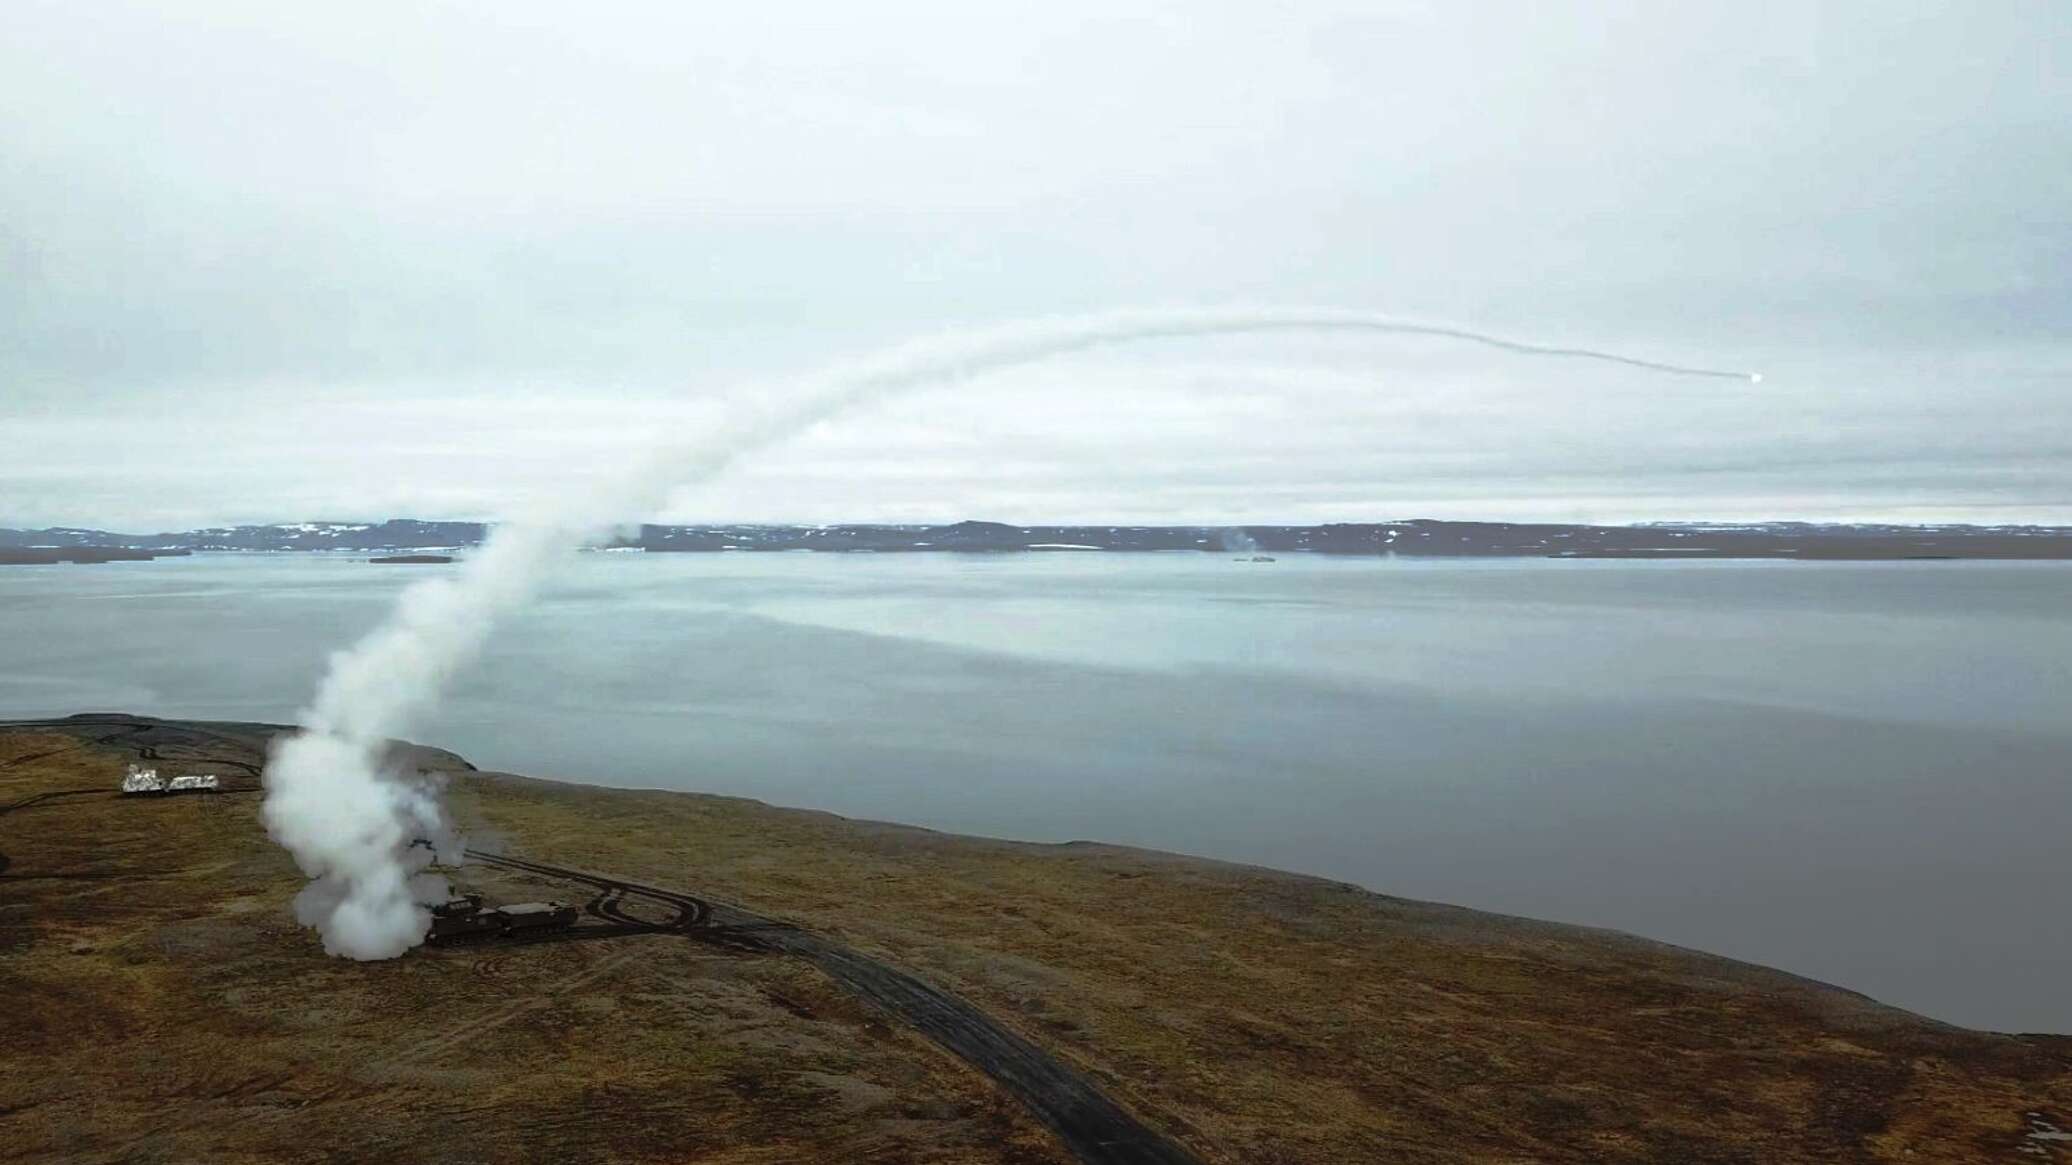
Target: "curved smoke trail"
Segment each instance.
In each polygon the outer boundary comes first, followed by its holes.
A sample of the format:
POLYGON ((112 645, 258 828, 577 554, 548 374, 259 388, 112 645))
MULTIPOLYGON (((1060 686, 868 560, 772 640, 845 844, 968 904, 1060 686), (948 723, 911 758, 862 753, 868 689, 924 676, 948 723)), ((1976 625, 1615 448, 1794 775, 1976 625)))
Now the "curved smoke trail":
POLYGON ((298 919, 320 930, 327 952, 359 959, 391 958, 422 942, 430 921, 422 902, 443 889, 420 875, 436 851, 412 843, 425 838, 449 855, 455 850, 434 783, 401 771, 388 757, 388 743, 435 703, 450 677, 478 653, 500 615, 529 599, 553 561, 619 521, 660 508, 674 488, 711 477, 741 457, 860 402, 1094 348, 1156 339, 1284 331, 1357 331, 1454 339, 1533 356, 1601 361, 1673 375, 1757 381, 1756 374, 1668 364, 1601 350, 1535 344, 1473 330, 1340 310, 1122 312, 1026 322, 908 342, 776 392, 732 396, 718 425, 689 442, 664 446, 633 471, 527 519, 501 524, 453 576, 426 580, 405 589, 388 621, 353 646, 334 654, 313 701, 298 717, 302 732, 278 738, 266 769, 265 824, 312 880, 295 902, 298 919))

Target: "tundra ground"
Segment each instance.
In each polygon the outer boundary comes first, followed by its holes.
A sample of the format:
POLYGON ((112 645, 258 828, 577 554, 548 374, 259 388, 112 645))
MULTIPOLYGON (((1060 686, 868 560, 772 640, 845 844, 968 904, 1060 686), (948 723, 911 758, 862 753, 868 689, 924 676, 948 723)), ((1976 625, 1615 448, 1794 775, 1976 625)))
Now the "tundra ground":
POLYGON ((452 773, 449 799, 480 855, 455 877, 495 902, 555 898, 592 907, 566 940, 427 948, 381 964, 330 959, 288 913, 301 876, 259 828, 256 793, 123 800, 112 793, 125 763, 148 756, 166 772, 211 771, 253 789, 267 728, 105 717, 0 730, 0 1139, 14 1159, 45 1161, 899 1161, 982 1162, 1951 1161, 2072 1159, 2072 1144, 2045 1134, 2072 1121, 2072 1039, 1956 1030, 1819 983, 1626 936, 1409 901, 1274 871, 1090 844, 1044 846, 959 837, 712 796, 610 790, 471 771, 451 753, 409 749, 407 763, 452 773))

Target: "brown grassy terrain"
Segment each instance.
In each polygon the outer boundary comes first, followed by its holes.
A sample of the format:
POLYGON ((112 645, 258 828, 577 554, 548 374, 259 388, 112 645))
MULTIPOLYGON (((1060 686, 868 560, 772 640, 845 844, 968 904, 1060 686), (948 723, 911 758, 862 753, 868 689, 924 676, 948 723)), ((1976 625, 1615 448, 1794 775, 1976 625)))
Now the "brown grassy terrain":
MULTIPOLYGON (((461 774, 450 801, 483 847, 729 902, 799 923, 955 992, 1089 1076, 1145 1120, 1211 1162, 1708 1161, 2042 1161, 2072 1156, 2072 1143, 2031 1136, 2072 1113, 2072 1040, 1963 1032, 1786 975, 1617 935, 1412 902, 1278 872, 1093 845, 1039 846, 957 837, 707 796, 606 790, 490 774, 461 774)), ((593 942, 430 949, 376 965, 327 959, 287 914, 300 877, 257 826, 255 796, 123 801, 97 795, 51 799, 0 817, 0 994, 0 1145, 25 1160, 354 1160, 381 1154, 450 1161, 1068 1161, 1058 1140, 987 1078, 795 960, 648 934, 593 942)), ((52 790, 113 786, 131 750, 66 734, 0 731, 0 806, 52 790)), ((551 879, 469 865, 461 878, 496 901, 581 895, 551 879)))

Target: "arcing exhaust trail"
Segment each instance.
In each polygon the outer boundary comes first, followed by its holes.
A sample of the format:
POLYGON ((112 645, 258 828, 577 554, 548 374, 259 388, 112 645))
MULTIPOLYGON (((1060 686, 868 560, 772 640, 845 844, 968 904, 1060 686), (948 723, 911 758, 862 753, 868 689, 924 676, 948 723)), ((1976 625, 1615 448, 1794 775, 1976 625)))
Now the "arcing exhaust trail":
POLYGON ((526 601, 555 560, 616 522, 660 508, 674 488, 713 477, 743 455, 774 443, 848 407, 930 384, 956 381, 1077 351, 1154 339, 1287 331, 1356 331, 1453 339, 1531 356, 1602 361, 1670 375, 1755 381, 1756 374, 1661 363, 1603 350, 1539 345, 1468 329, 1339 310, 1130 311, 1025 322, 908 342, 776 391, 730 397, 721 423, 692 441, 665 445, 632 471, 537 514, 501 524, 453 577, 426 580, 405 589, 388 621, 353 646, 335 654, 311 704, 298 717, 302 732, 278 738, 265 772, 267 827, 312 880, 296 901, 298 919, 319 929, 327 952, 358 959, 392 958, 422 941, 430 922, 423 901, 441 891, 419 876, 435 855, 415 838, 456 851, 434 784, 399 769, 388 757, 388 743, 434 705, 450 677, 477 654, 500 615, 526 601))

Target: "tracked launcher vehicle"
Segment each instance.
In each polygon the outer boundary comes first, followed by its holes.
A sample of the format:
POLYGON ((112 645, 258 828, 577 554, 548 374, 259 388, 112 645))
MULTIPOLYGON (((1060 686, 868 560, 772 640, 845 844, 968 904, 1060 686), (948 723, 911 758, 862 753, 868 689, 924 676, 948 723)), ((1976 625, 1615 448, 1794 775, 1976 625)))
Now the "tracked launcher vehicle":
POLYGON ((538 902, 514 904, 483 909, 481 895, 467 894, 432 908, 432 925, 427 941, 441 943, 526 938, 570 930, 580 916, 576 907, 560 902, 538 902))

